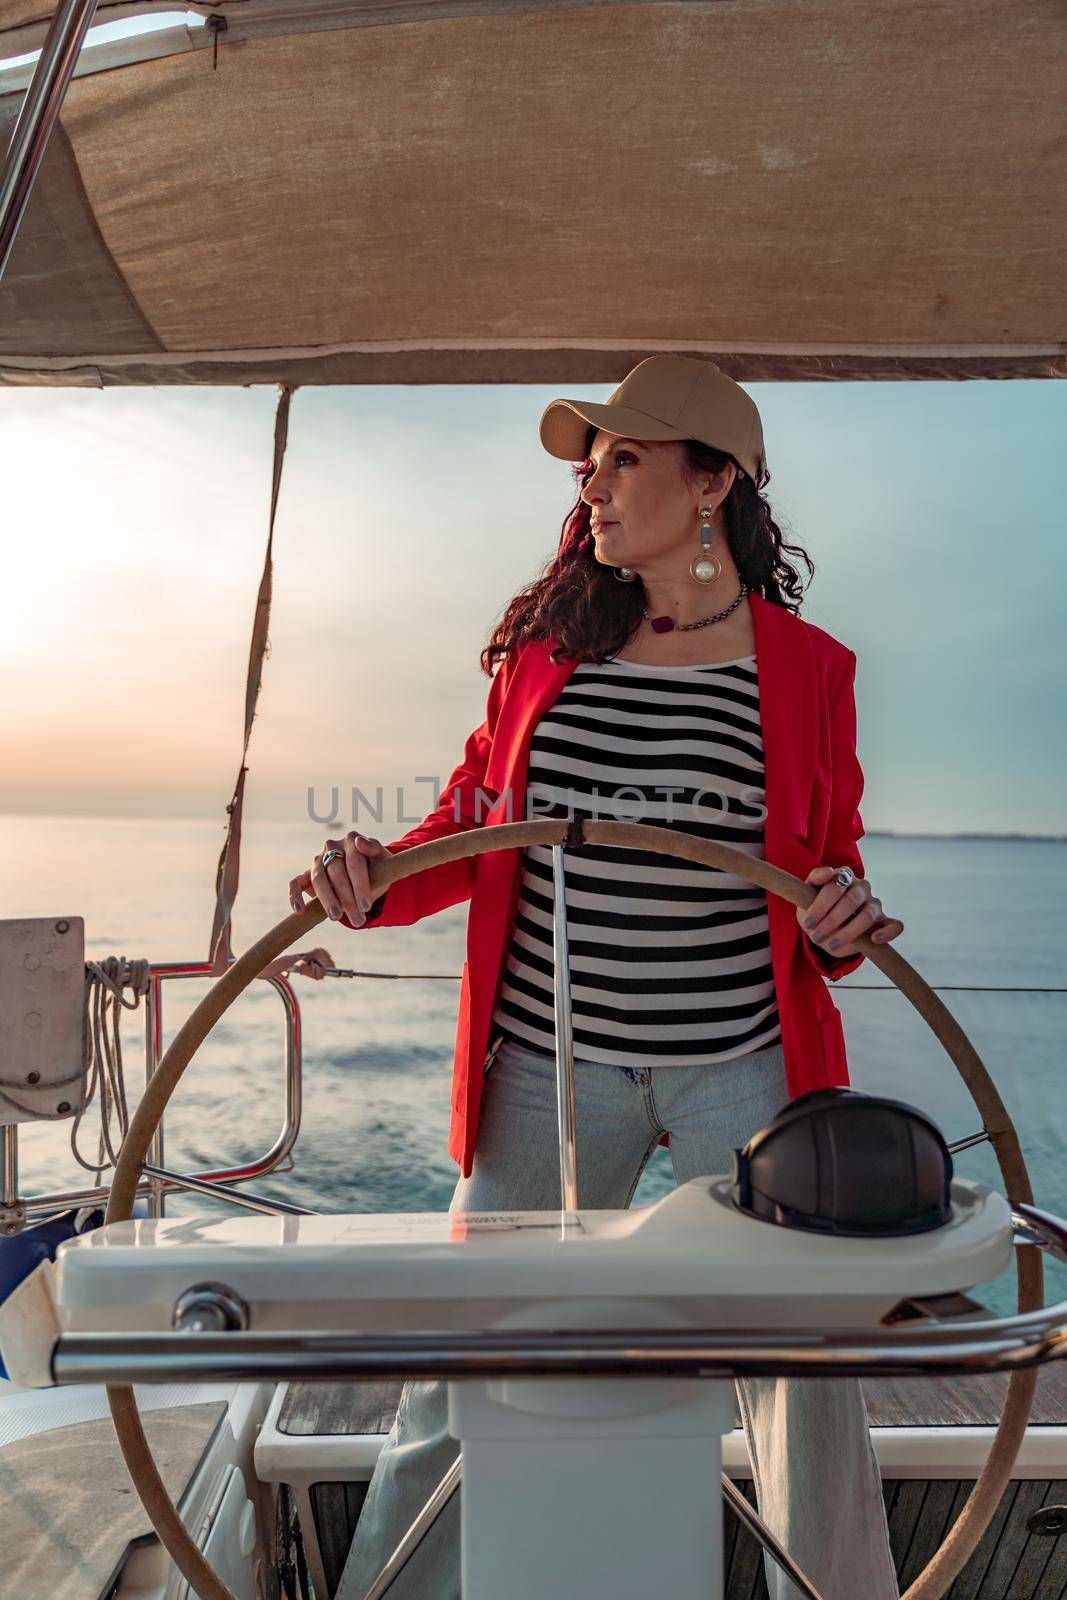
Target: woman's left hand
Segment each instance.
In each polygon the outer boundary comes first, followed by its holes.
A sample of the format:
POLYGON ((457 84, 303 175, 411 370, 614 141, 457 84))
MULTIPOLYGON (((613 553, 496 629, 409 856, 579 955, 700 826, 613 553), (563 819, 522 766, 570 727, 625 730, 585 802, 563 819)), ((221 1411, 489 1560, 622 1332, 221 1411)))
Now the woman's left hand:
POLYGON ((860 953, 854 941, 858 935, 869 934, 875 943, 885 943, 897 937, 904 929, 902 921, 884 915, 881 902, 874 897, 868 880, 857 877, 848 889, 842 889, 834 880, 835 867, 825 865, 811 869, 804 882, 819 886, 819 891, 807 910, 797 906, 797 921, 810 940, 838 959, 860 953))

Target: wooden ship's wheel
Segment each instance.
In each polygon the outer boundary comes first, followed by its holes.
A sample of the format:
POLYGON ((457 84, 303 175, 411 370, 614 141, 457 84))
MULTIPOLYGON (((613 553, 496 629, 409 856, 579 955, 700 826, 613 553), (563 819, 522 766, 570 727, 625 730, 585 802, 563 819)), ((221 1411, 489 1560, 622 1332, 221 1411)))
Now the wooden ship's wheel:
MULTIPOLYGON (((275 925, 220 976, 179 1030, 150 1081, 124 1142, 115 1171, 105 1223, 128 1220, 153 1133, 185 1069, 212 1028, 265 966, 326 917, 317 903, 275 925)), ((873 944, 865 934, 855 941, 867 957, 902 991, 934 1033, 969 1089, 996 1157, 1008 1196, 1015 1202, 1032 1203, 1032 1189, 1018 1138, 994 1083, 961 1027, 935 993, 897 951, 873 944)), ((902 1600, 939 1600, 966 1562, 992 1518, 1007 1484, 1028 1425, 1037 1379, 1037 1366, 1012 1370, 1003 1411, 984 1466, 961 1513, 937 1553, 911 1585, 902 1600)), ((130 1386, 108 1385, 108 1399, 120 1446, 138 1491, 160 1539, 201 1600, 234 1600, 187 1533, 153 1461, 130 1386)), ((582 842, 647 850, 721 869, 805 909, 819 891, 790 874, 732 847, 669 828, 605 820, 582 822, 582 842)), ((570 825, 558 820, 478 827, 371 862, 371 892, 374 899, 394 881, 452 862, 500 849, 563 845, 570 825)), ((1043 1268, 1038 1250, 1015 1250, 1018 1313, 1039 1310, 1043 1303, 1043 1268)))

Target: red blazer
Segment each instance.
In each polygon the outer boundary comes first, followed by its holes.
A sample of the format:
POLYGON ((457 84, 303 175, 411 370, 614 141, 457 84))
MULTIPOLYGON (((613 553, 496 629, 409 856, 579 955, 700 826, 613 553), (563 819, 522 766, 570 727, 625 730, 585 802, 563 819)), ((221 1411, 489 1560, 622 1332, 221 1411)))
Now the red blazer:
MULTIPOLYGON (((803 880, 814 866, 846 864, 865 875, 857 844, 864 831, 858 808, 864 780, 856 755, 855 654, 825 631, 780 606, 750 594, 759 679, 767 812, 764 839, 766 860, 803 880)), ((391 885, 372 907, 364 928, 408 925, 466 899, 471 901, 457 1022, 449 1151, 467 1176, 472 1169, 492 1013, 502 985, 521 884, 522 850, 511 848, 436 867, 391 885)), ((551 663, 551 641, 530 642, 500 664, 489 688, 486 719, 471 735, 436 809, 388 850, 393 854, 473 826, 522 820, 530 742, 541 715, 556 701, 577 662, 551 663)), ((768 895, 770 946, 790 1098, 819 1087, 849 1083, 841 1019, 823 979, 837 980, 860 965, 863 955, 833 959, 812 944, 798 925, 795 907, 776 895, 768 895)))

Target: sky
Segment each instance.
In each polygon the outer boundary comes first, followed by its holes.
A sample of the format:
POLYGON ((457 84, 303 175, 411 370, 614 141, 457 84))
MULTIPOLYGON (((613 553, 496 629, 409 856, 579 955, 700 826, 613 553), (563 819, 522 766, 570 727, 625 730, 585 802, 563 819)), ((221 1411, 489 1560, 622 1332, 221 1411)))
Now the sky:
MULTIPOLYGON (((867 781, 860 808, 866 831, 1067 833, 1064 616, 1067 386, 1052 381, 746 384, 762 413, 771 478, 766 493, 787 541, 805 547, 817 568, 801 613, 857 652, 858 753, 867 781)), ((239 765, 250 628, 267 533, 276 387, 7 391, 0 401, 3 561, 0 809, 8 813, 223 818, 239 765)), ((507 603, 551 558, 574 493, 570 466, 542 450, 537 422, 553 398, 607 399, 613 386, 307 387, 295 393, 276 529, 271 643, 249 753, 246 820, 299 821, 325 811, 334 785, 348 826, 397 839, 432 807, 431 776, 445 783, 483 712, 489 684, 477 657, 507 603), (382 807, 351 811, 352 786, 382 807)))
MULTIPOLYGON (((866 781, 860 809, 866 831, 1067 834, 1067 749, 1062 732, 1067 670, 1064 636, 1067 385, 1050 381, 746 384, 761 411, 772 478, 766 494, 787 542, 803 545, 817 568, 801 613, 857 652, 858 753, 866 781)), ((276 387, 6 391, 0 399, 0 538, 2 542, 0 812, 222 819, 240 766, 248 644, 267 531, 276 387)), ((295 394, 276 531, 271 642, 248 759, 245 820, 301 821, 327 812, 335 786, 346 824, 392 840, 427 813, 483 714, 488 685, 477 656, 512 595, 544 570, 575 494, 570 466, 544 453, 536 430, 544 406, 559 396, 605 401, 613 385, 305 388, 295 394), (353 786, 371 802, 352 809, 353 786)), ((197 18, 169 14, 99 26, 94 41, 197 18)))

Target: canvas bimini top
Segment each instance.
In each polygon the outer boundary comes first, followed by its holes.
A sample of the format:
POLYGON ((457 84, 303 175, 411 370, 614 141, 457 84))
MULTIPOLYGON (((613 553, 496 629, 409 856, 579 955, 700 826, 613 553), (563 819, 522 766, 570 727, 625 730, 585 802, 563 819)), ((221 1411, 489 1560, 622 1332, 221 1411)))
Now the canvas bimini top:
MULTIPOLYGON (((736 380, 1026 378, 1067 376, 1062 263, 1067 252, 1067 8, 1052 0, 728 0, 221 0, 188 8, 212 20, 83 48, 0 285, 0 384, 610 383, 649 352, 674 350, 712 357, 736 380)), ((52 0, 0 0, 0 59, 42 46, 52 0)), ((5 148, 33 69, 0 67, 0 151, 5 148)), ((96 23, 174 9, 175 0, 100 0, 96 23)))

